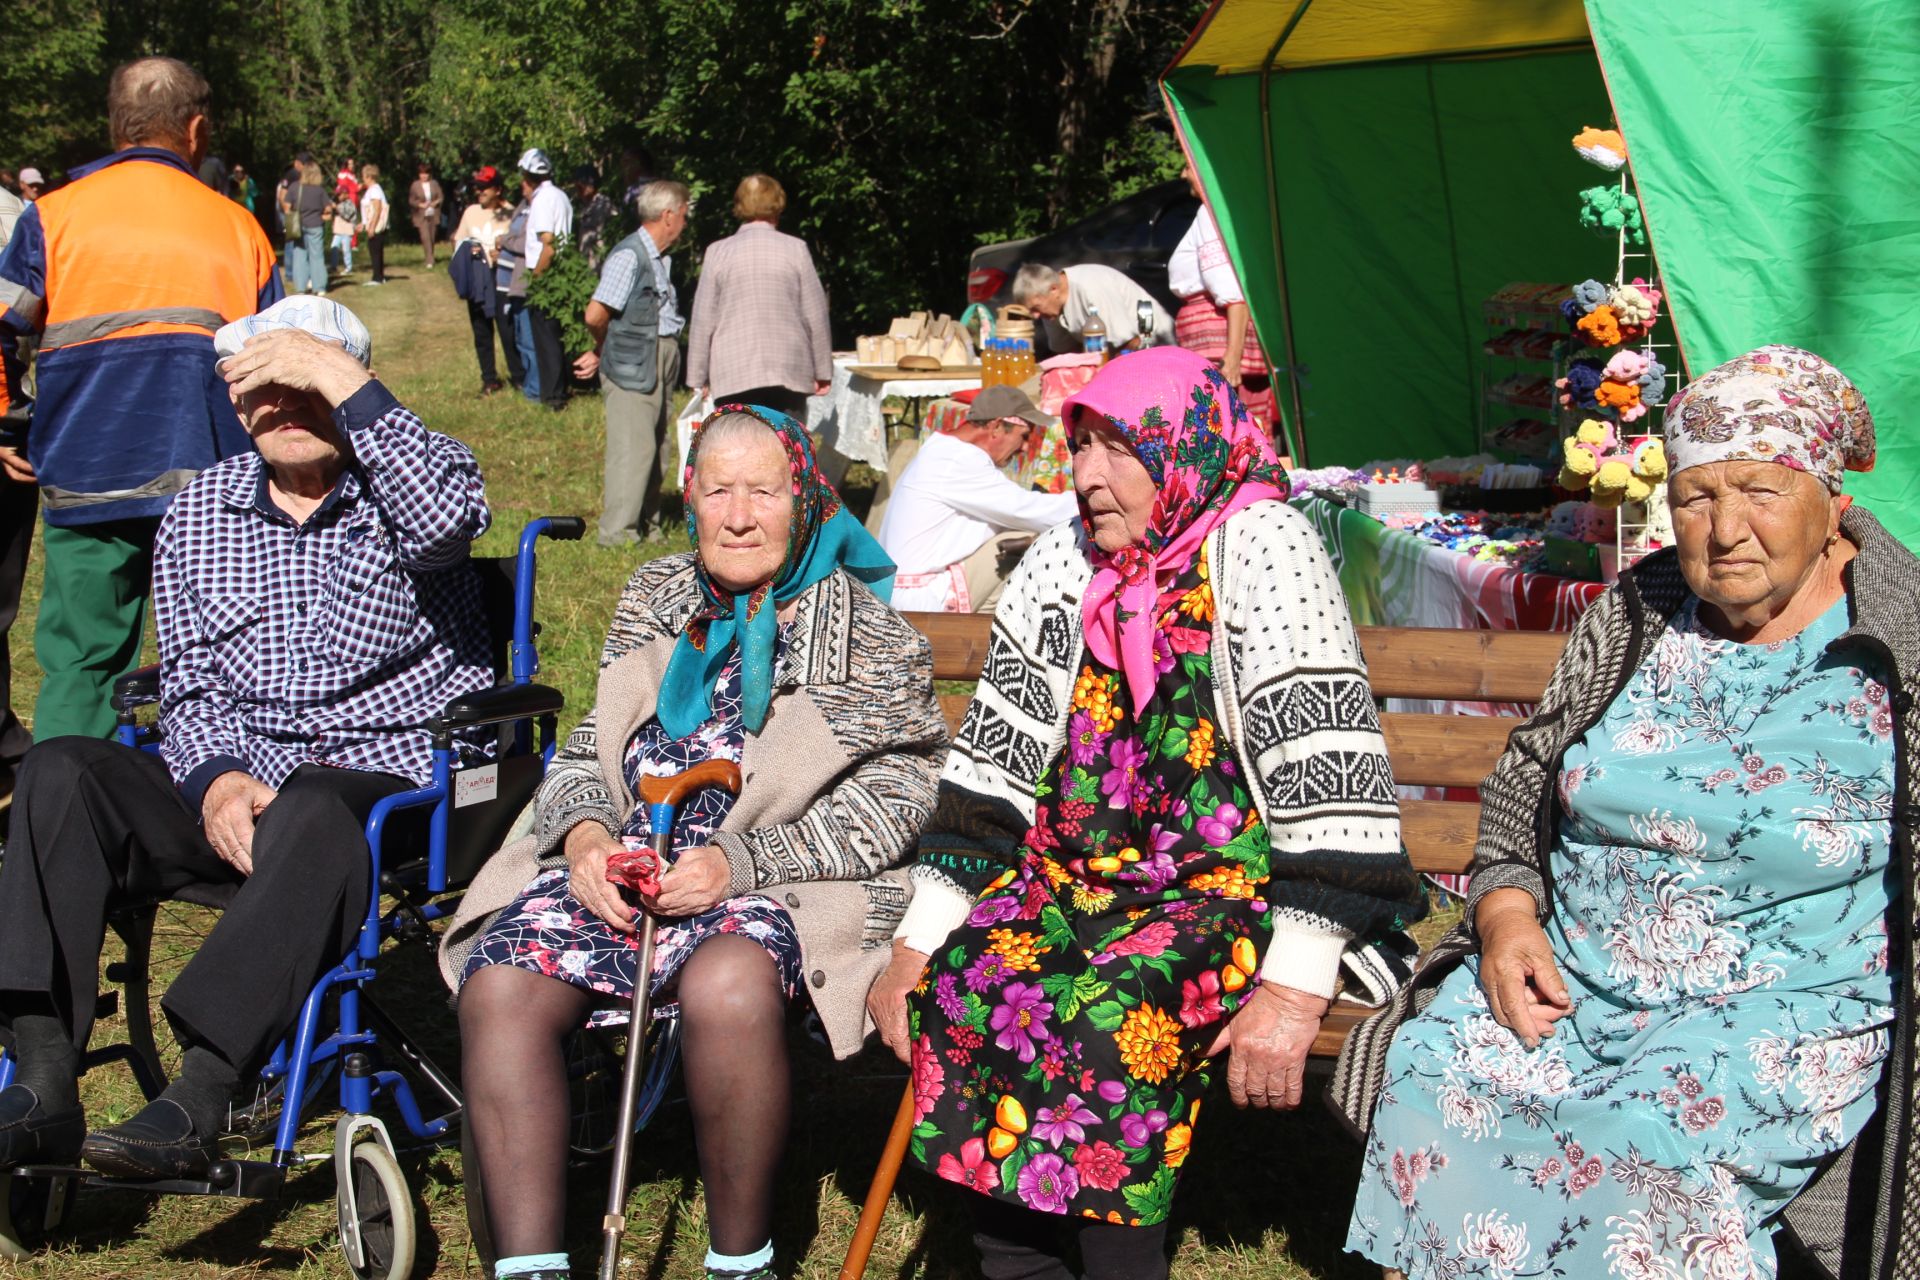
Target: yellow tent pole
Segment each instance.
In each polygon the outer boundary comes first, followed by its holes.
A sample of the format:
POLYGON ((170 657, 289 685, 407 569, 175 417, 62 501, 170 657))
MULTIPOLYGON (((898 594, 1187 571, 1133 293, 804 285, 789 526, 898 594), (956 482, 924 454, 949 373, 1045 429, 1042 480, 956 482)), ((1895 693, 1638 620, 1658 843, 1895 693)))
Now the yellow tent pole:
POLYGON ((1277 169, 1274 155, 1269 87, 1275 64, 1282 47, 1303 18, 1313 0, 1299 0, 1294 12, 1276 37, 1264 60, 1259 89, 1259 103, 1270 225, 1279 295, 1292 424, 1292 446, 1295 465, 1304 468, 1310 465, 1296 361, 1296 355, 1279 208, 1277 169))

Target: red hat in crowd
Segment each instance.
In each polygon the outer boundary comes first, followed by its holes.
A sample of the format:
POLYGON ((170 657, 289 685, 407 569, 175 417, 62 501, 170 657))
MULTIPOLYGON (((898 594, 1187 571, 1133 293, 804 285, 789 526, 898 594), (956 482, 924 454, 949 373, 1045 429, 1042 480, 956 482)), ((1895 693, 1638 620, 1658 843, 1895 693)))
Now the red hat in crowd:
POLYGON ((482 167, 472 175, 472 179, 476 186, 497 186, 502 185, 499 172, 495 166, 487 165, 482 167))

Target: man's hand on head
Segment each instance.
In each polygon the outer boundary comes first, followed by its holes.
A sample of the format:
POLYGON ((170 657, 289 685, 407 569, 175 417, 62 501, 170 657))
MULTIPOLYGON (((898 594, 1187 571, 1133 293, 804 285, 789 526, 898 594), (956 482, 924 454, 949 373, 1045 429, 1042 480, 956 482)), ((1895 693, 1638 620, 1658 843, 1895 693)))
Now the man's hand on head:
POLYGON ((249 337, 240 352, 220 362, 220 371, 235 395, 242 395, 270 385, 317 393, 335 409, 373 379, 369 371, 342 347, 297 329, 277 328, 249 337))
POLYGON ((203 831, 218 856, 245 875, 250 875, 253 868, 251 849, 256 824, 260 815, 278 794, 275 790, 245 772, 233 769, 216 777, 203 794, 202 811, 203 831))

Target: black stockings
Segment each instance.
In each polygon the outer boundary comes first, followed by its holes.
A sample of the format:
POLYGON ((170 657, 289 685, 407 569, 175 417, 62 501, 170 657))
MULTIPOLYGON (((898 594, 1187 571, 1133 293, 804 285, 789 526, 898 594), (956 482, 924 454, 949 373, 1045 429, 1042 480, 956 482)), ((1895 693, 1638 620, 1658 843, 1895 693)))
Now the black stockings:
POLYGON ((790 1106, 789 1065, 785 1033, 785 1000, 772 959, 757 943, 743 937, 720 935, 699 945, 677 979, 683 1019, 683 1072, 694 1125, 706 1201, 711 1247, 720 1254, 737 1256, 753 1253, 771 1240, 775 1182, 787 1137, 790 1106))
POLYGON ((1111 1223, 1071 1220, 1027 1210, 982 1196, 970 1196, 983 1280, 1076 1280, 1076 1274, 1064 1260, 1070 1243, 1078 1243, 1085 1280, 1167 1280, 1170 1265, 1165 1251, 1166 1223, 1150 1227, 1131 1227, 1111 1223))
MULTIPOLYGON (((756 942, 725 934, 702 943, 684 965, 676 983, 683 1016, 682 1066, 705 1192, 711 1247, 724 1255, 749 1255, 770 1241, 775 1180, 787 1137, 790 1097, 784 999, 772 961, 756 942)), ((563 1251, 568 1118, 564 1042, 585 1020, 597 997, 563 981, 502 964, 484 968, 467 980, 459 1001, 467 1123, 473 1126, 494 1249, 502 1257, 563 1251)))
POLYGON ((593 994, 562 981, 506 965, 490 965, 473 974, 462 987, 458 1009, 461 1028, 465 1114, 479 1157, 488 1221, 497 1257, 566 1252, 564 1223, 570 1099, 565 1060, 565 1038, 583 1024, 593 1004, 593 994))

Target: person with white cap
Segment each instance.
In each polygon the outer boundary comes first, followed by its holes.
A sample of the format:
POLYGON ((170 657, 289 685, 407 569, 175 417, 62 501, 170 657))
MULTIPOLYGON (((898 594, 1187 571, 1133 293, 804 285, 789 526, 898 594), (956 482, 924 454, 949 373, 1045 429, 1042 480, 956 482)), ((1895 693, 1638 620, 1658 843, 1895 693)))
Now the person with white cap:
MULTIPOLYGON (((528 212, 525 229, 525 258, 529 277, 539 277, 549 269, 560 242, 572 235, 573 207, 565 192, 552 181, 553 164, 545 152, 535 147, 523 152, 518 162, 528 212)), ((551 410, 562 411, 567 405, 567 377, 559 318, 530 303, 526 312, 531 328, 542 403, 551 410)))
POLYGON ((426 429, 370 372, 368 331, 335 301, 296 297, 216 332, 220 373, 255 447, 201 473, 172 504, 158 534, 155 573, 163 739, 159 755, 80 735, 40 742, 23 764, 0 890, 0 1018, 9 1024, 18 1073, 0 1096, 0 1166, 81 1159, 111 1177, 204 1177, 234 1089, 281 1038, 313 982, 351 946, 372 890, 364 823, 376 801, 429 780, 432 718, 453 698, 492 684, 488 632, 468 545, 490 525, 480 470, 464 444, 426 429), (182 1071, 160 1096, 130 1119, 87 1135, 75 1082, 96 1010, 96 983, 105 916, 127 894, 170 893, 189 885, 221 886, 232 900, 162 1002, 185 1053, 182 1071))
POLYGON ((22 197, 25 202, 30 204, 38 199, 46 183, 40 170, 29 165, 21 170, 19 176, 22 197))
POLYGON ((900 611, 992 612, 1018 555, 1033 536, 1077 515, 1079 503, 1073 492, 1048 495, 1021 487, 1001 469, 1021 450, 1032 430, 1043 430, 1054 422, 1017 387, 999 386, 983 390, 970 405, 967 419, 957 430, 929 437, 905 470, 886 507, 877 537, 898 567, 893 602, 900 611))

